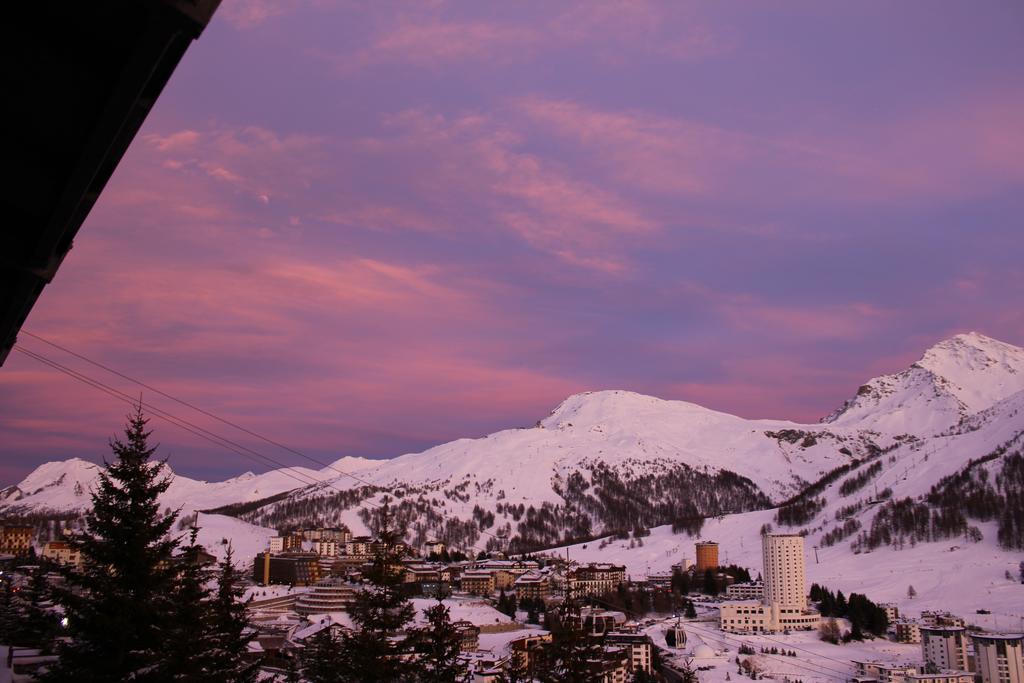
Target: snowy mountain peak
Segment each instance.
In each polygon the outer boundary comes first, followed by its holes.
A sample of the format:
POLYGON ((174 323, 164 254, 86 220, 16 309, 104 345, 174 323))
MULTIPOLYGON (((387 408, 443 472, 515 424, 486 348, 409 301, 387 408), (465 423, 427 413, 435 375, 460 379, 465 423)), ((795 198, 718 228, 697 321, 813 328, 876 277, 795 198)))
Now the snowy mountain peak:
POLYGON ((343 457, 331 463, 320 472, 328 476, 341 472, 350 473, 375 467, 381 464, 379 460, 375 460, 367 458, 354 456, 343 456, 343 457))
POLYGON ((953 336, 931 347, 914 366, 924 369, 941 379, 945 389, 955 396, 970 413, 986 409, 1013 394, 1024 389, 1024 349, 974 332, 953 336))
POLYGON ((1024 389, 1024 349, 971 331, 949 338, 930 347, 920 359, 904 371, 875 378, 860 387, 855 397, 823 421, 890 431, 903 424, 906 432, 923 434, 940 432, 956 424, 966 416, 980 412, 1024 389))
POLYGON ((566 399, 553 410, 548 417, 541 421, 541 426, 547 429, 555 429, 573 427, 591 427, 611 424, 623 426, 652 414, 664 414, 666 410, 671 410, 673 415, 677 415, 681 412, 714 412, 696 404, 680 401, 671 401, 624 390, 604 390, 575 394, 566 399))

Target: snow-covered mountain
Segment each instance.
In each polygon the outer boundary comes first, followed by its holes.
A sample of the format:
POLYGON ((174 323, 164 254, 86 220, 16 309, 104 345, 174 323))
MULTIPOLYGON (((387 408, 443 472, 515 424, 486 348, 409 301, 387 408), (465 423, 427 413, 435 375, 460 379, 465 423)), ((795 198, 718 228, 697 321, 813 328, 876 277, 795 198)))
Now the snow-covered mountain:
MULTIPOLYGON (((941 479, 1024 433, 1024 349, 971 332, 938 343, 906 370, 867 381, 846 404, 820 423, 802 424, 779 420, 748 420, 682 401, 669 401, 625 391, 603 391, 570 396, 532 428, 504 430, 479 439, 462 439, 381 462, 348 457, 322 470, 274 471, 210 483, 177 477, 165 497, 167 506, 207 510, 235 503, 252 503, 241 515, 246 521, 266 526, 315 523, 346 524, 358 533, 373 523, 373 510, 387 497, 410 524, 412 539, 439 535, 455 545, 509 545, 515 548, 551 546, 559 541, 664 524, 693 529, 695 519, 769 508, 803 493, 829 497, 826 508, 801 511, 812 516, 805 526, 826 532, 840 505, 854 504, 858 496, 839 495, 838 488, 847 476, 863 474, 871 489, 891 489, 893 498, 922 496, 941 479), (297 471, 310 485, 303 486, 293 478, 297 471)), ((0 493, 0 512, 69 511, 86 507, 95 468, 82 460, 43 464, 21 483, 0 493)))
MULTIPOLYGON (((320 470, 298 467, 256 474, 251 471, 221 482, 208 482, 177 475, 168 465, 167 472, 172 480, 170 487, 161 499, 161 503, 174 509, 181 508, 185 513, 264 499, 317 482, 339 476, 339 472, 355 472, 375 465, 376 461, 363 458, 345 457, 320 470)), ((13 514, 48 511, 63 513, 87 509, 90 504, 90 493, 98 479, 99 465, 77 458, 46 463, 33 470, 21 483, 0 490, 0 513, 13 514)))

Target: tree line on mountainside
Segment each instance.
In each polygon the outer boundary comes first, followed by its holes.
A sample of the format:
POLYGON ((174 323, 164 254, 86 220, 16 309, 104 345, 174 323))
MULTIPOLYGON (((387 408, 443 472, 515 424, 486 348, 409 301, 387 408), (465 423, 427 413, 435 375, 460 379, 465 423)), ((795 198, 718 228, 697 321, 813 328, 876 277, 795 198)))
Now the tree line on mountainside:
POLYGON ((957 472, 940 479, 920 501, 910 498, 888 501, 877 510, 869 529, 862 530, 851 546, 855 552, 868 551, 886 545, 898 548, 923 542, 959 538, 971 543, 982 540, 982 533, 978 527, 970 524, 971 520, 997 522, 997 540, 1002 547, 1009 550, 1024 550, 1024 457, 1019 450, 1009 451, 1024 434, 1020 433, 985 456, 970 461, 957 472))

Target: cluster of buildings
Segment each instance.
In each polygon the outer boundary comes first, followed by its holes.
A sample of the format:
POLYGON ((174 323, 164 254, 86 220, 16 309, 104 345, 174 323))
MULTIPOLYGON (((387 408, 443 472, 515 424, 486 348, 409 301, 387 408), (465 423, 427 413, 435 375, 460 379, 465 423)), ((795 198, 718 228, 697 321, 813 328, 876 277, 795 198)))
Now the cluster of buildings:
POLYGON ((1024 683, 1024 634, 1006 634, 969 632, 962 622, 958 625, 935 624, 933 620, 935 615, 925 613, 931 623, 919 623, 919 636, 922 658, 921 663, 888 663, 868 661, 855 661, 857 672, 856 683, 975 683, 1024 683))
MULTIPOLYGON (((721 630, 733 633, 764 633, 816 629, 820 622, 820 614, 809 607, 805 573, 804 538, 797 534, 769 534, 762 535, 763 581, 744 584, 734 584, 726 587, 726 596, 732 600, 721 605, 719 609, 721 630)), ((698 568, 700 565, 700 550, 698 546, 698 568)))
MULTIPOLYGON (((429 540, 419 555, 403 543, 388 549, 393 556, 401 558, 394 568, 396 573, 401 573, 410 595, 432 596, 459 592, 474 596, 489 597, 501 592, 514 593, 518 601, 527 600, 545 602, 553 598, 599 596, 616 590, 628 579, 625 566, 601 563, 574 566, 562 571, 530 559, 488 559, 453 562, 430 561, 422 558, 438 558, 445 550, 444 543, 429 540)), ((314 586, 326 579, 337 578, 358 582, 363 569, 382 548, 379 541, 366 536, 354 537, 346 529, 310 529, 280 534, 270 539, 267 548, 254 557, 252 580, 261 585, 314 586)))
MULTIPOLYGON (((344 529, 312 529, 279 534, 254 558, 252 579, 267 590, 256 589, 248 606, 259 633, 253 649, 270 664, 323 628, 344 629, 351 626, 346 613, 360 585, 364 568, 382 548, 374 538, 353 536, 344 529)), ((566 566, 542 563, 532 559, 493 558, 445 563, 437 560, 448 555, 442 542, 427 542, 418 553, 405 545, 388 548, 410 596, 449 596, 454 605, 478 605, 475 609, 498 615, 486 600, 502 592, 537 606, 569 597, 599 596, 614 591, 628 581, 625 566, 599 563, 566 566)), ((552 636, 538 626, 522 625, 502 616, 500 621, 492 618, 474 623, 458 618, 455 623, 461 637, 463 654, 474 673, 475 683, 503 680, 510 665, 528 669, 544 651, 542 647, 552 636), (480 634, 509 633, 501 648, 479 646, 480 634)), ((602 642, 601 654, 588 664, 594 681, 624 683, 640 671, 652 672, 652 641, 620 612, 586 608, 580 613, 581 627, 602 642)))
MULTIPOLYGON (((256 582, 264 585, 277 584, 300 586, 311 585, 328 576, 344 576, 370 561, 381 548, 380 542, 366 536, 354 537, 349 530, 336 528, 312 528, 282 533, 269 539, 267 548, 254 558, 252 579, 256 582)), ((400 556, 410 555, 410 549, 402 542, 387 549, 400 556)))

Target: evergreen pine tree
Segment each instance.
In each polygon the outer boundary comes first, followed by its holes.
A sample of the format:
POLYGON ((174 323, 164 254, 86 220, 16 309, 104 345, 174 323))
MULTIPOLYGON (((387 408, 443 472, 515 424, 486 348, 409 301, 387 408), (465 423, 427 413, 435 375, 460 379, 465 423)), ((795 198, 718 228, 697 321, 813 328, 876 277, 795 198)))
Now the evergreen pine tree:
POLYGON ((414 608, 403 591, 404 579, 401 570, 401 556, 396 547, 404 535, 394 529, 391 511, 386 503, 378 512, 378 539, 371 564, 362 574, 370 584, 357 592, 348 612, 356 627, 354 631, 345 633, 341 640, 341 652, 338 669, 341 677, 335 680, 356 683, 369 683, 380 681, 414 680, 415 665, 402 656, 407 653, 410 644, 407 639, 394 638, 414 617, 414 608))
POLYGON ((353 680, 343 677, 343 662, 345 658, 342 641, 335 635, 331 626, 327 626, 311 636, 307 638, 299 658, 302 677, 307 683, 336 683, 340 681, 353 680))
POLYGON ((51 653, 60 630, 59 618, 51 608, 51 591, 42 569, 38 568, 33 571, 27 584, 15 597, 16 613, 18 621, 17 630, 21 645, 39 649, 45 653, 51 653))
POLYGON ((458 631, 451 622, 449 608, 439 599, 436 604, 425 610, 424 615, 427 620, 427 625, 413 633, 413 646, 418 655, 418 680, 424 683, 451 683, 462 679, 466 675, 467 665, 459 659, 461 648, 461 638, 458 631))
POLYGON ((156 449, 149 446, 145 420, 140 406, 129 418, 124 441, 115 438, 110 445, 116 458, 100 472, 98 485, 92 496, 92 509, 86 516, 86 530, 70 539, 85 559, 82 570, 64 569, 65 585, 54 591, 56 600, 64 607, 70 641, 58 647, 59 659, 44 676, 47 681, 140 681, 159 680, 158 668, 163 656, 159 625, 173 607, 167 603, 175 583, 171 557, 179 541, 167 537, 177 514, 161 515, 157 499, 171 483, 164 474, 164 462, 149 462, 156 449))
POLYGON ((0 577, 1 584, 0 589, 0 643, 15 645, 21 645, 19 633, 20 620, 15 596, 11 582, 8 577, 0 577))
POLYGON ((537 669, 537 678, 544 683, 583 683, 594 679, 593 664, 601 659, 603 637, 594 636, 586 631, 582 622, 578 606, 569 603, 562 606, 558 612, 549 612, 546 618, 546 625, 553 639, 542 647, 537 669))
POLYGON ((199 547, 196 542, 198 529, 192 527, 189 543, 174 561, 178 572, 169 603, 173 609, 165 615, 160 630, 160 646, 164 654, 163 660, 159 667, 161 680, 172 681, 192 681, 211 680, 212 673, 217 664, 210 639, 212 628, 209 605, 210 591, 207 587, 209 573, 198 562, 199 547))
POLYGON ((209 604, 211 627, 210 641, 215 664, 213 673, 216 680, 232 681, 234 683, 254 683, 258 678, 259 663, 247 661, 248 646, 255 634, 250 627, 245 605, 239 601, 240 593, 235 587, 237 571, 233 563, 233 548, 228 544, 224 560, 219 565, 216 590, 209 604))

